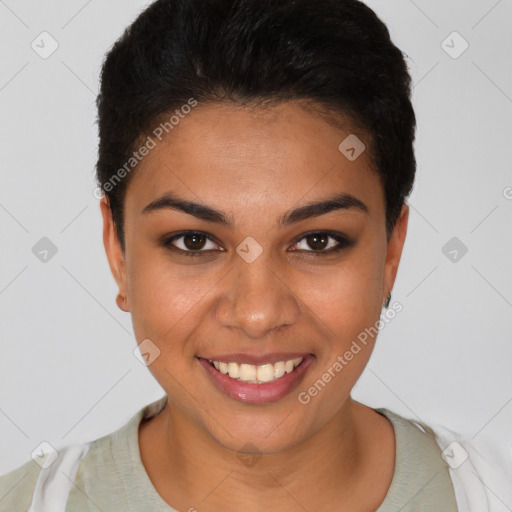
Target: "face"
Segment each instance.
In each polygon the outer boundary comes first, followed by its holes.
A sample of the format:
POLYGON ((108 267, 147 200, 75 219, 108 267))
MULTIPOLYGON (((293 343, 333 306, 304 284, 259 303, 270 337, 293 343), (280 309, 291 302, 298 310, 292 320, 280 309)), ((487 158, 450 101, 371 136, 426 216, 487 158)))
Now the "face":
MULTIPOLYGON (((350 402, 350 392, 368 362, 376 339, 368 337, 349 361, 344 356, 361 333, 378 322, 387 293, 392 289, 406 233, 408 210, 406 204, 390 240, 386 240, 384 193, 378 176, 372 171, 366 150, 351 161, 337 148, 352 131, 349 123, 339 128, 293 101, 262 111, 239 106, 199 105, 139 163, 125 196, 125 253, 121 252, 105 197, 101 204, 104 222, 104 240, 111 270, 126 300, 123 309, 131 312, 137 343, 146 342, 152 361, 148 368, 168 395, 172 411, 225 447, 236 450, 250 441, 261 453, 276 453, 300 444, 341 416, 350 402), (326 384, 309 393, 320 378, 326 384)), ((365 141, 365 135, 356 131, 358 139, 365 141)))

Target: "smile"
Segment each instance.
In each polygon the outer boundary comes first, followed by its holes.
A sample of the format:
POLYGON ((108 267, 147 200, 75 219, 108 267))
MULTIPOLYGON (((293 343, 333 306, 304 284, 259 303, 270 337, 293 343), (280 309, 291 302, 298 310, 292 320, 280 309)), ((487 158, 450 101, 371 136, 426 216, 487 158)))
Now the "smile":
POLYGON ((254 384, 258 384, 272 382, 281 378, 286 374, 291 372, 303 361, 303 357, 293 359, 284 361, 279 361, 273 364, 269 363, 261 365, 243 364, 239 364, 235 362, 226 362, 209 360, 210 364, 223 375, 227 375, 231 378, 240 381, 254 384))
POLYGON ((268 404, 284 398, 294 390, 304 378, 309 367, 314 362, 315 358, 312 354, 292 354, 282 355, 274 354, 270 357, 252 357, 247 355, 211 356, 207 358, 197 357, 197 361, 206 373, 210 381, 218 391, 232 399, 249 404, 268 404), (238 358, 238 362, 232 360, 238 358))

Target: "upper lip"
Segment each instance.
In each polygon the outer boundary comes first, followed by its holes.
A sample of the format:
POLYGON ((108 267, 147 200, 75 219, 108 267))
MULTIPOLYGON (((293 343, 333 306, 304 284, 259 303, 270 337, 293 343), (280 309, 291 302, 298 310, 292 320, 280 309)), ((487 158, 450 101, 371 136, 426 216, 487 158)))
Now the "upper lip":
POLYGON ((239 364, 248 364, 257 366, 265 364, 273 364, 280 361, 286 361, 296 359, 301 357, 305 357, 310 354, 303 352, 290 352, 286 353, 282 352, 283 353, 273 353, 254 355, 256 354, 242 353, 217 354, 206 356, 197 356, 207 360, 230 363, 231 362, 235 362, 239 364))

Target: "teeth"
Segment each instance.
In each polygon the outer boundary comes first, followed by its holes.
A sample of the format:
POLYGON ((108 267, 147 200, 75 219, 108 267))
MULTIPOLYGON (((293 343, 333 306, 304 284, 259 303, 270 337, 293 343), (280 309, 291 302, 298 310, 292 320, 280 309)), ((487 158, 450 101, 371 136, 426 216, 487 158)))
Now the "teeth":
POLYGON ((276 379, 281 377, 286 373, 285 370, 285 363, 283 362, 278 362, 274 364, 274 378, 276 379))
MULTIPOLYGON (((241 364, 240 367, 239 372, 239 376, 240 380, 247 381, 252 381, 256 380, 257 372, 257 370, 255 366, 247 364, 241 364)), ((235 364, 237 363, 232 363, 235 364)))
POLYGON ((228 363, 228 372, 230 377, 235 379, 238 378, 239 378, 239 365, 236 363, 228 363))
POLYGON ((223 362, 210 360, 214 367, 223 374, 227 374, 232 378, 241 381, 251 383, 264 383, 271 382, 280 378, 287 373, 292 372, 303 360, 302 356, 296 359, 285 361, 280 361, 273 364, 268 363, 258 366, 247 364, 239 364, 235 362, 223 362))
POLYGON ((274 365, 272 364, 266 364, 257 367, 257 380, 261 381, 262 382, 269 382, 273 380, 274 380, 274 365))

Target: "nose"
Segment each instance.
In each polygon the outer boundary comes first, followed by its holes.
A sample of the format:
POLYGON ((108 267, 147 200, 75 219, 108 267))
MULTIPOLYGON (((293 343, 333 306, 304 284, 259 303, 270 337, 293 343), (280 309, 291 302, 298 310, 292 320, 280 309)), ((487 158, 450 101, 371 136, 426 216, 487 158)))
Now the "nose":
POLYGON ((276 331, 285 326, 290 326, 298 322, 302 311, 300 305, 300 301, 291 288, 284 274, 275 268, 271 268, 266 258, 262 255, 255 261, 248 263, 241 259, 236 263, 236 267, 226 276, 216 308, 216 319, 221 326, 240 330, 244 336, 254 339, 262 338, 272 331, 276 331))

